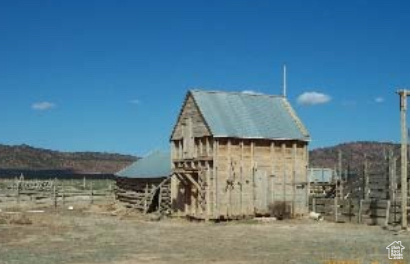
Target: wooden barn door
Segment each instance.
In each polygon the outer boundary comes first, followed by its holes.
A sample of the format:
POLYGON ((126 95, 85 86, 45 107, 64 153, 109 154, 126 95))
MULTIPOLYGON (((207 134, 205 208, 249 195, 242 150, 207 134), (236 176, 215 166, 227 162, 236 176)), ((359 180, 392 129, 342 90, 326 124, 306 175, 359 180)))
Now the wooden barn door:
POLYGON ((271 199, 268 176, 266 171, 260 170, 256 170, 254 174, 254 204, 255 208, 254 209, 256 214, 264 214, 268 213, 268 207, 270 199, 271 199))

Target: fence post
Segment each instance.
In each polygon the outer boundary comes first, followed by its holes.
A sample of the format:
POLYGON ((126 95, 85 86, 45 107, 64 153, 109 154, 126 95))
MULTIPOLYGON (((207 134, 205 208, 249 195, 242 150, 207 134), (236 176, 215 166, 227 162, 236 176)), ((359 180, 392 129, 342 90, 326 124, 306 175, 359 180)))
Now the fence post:
POLYGON ((91 180, 90 185, 90 203, 93 204, 93 183, 91 180))
POLYGON ((57 207, 57 201, 56 186, 56 179, 54 179, 53 188, 53 192, 54 206, 55 210, 57 207))
POLYGON ((161 211, 161 207, 162 193, 162 187, 159 188, 158 204, 158 213, 162 212, 161 211))
POLYGON ((360 199, 359 206, 359 210, 358 221, 360 225, 362 222, 362 213, 363 201, 364 200, 360 199))
POLYGON ((338 199, 337 195, 335 195, 334 202, 334 210, 335 218, 335 222, 338 222, 338 199))
POLYGON ((148 206, 147 202, 149 201, 147 201, 148 197, 148 184, 146 184, 145 189, 144 205, 144 214, 146 214, 148 210, 147 206, 148 206))
POLYGON ((62 204, 64 207, 65 203, 65 196, 64 192, 65 190, 64 185, 64 181, 62 181, 61 190, 62 200, 62 204))
POLYGON ((391 201, 389 200, 387 200, 386 213, 385 226, 388 226, 389 221, 390 211, 391 201))
POLYGON ((86 190, 86 178, 87 177, 83 176, 83 189, 86 190))
POLYGON ((113 201, 115 204, 116 200, 116 191, 117 189, 115 184, 113 188, 110 184, 111 188, 111 194, 113 197, 113 201))
POLYGON ((316 212, 316 199, 314 196, 312 199, 312 211, 315 212, 316 212))
POLYGON ((339 194, 340 192, 340 198, 343 199, 344 195, 344 188, 343 184, 344 182, 342 168, 342 153, 340 149, 338 152, 338 176, 340 183, 339 194))
POLYGON ((17 203, 20 203, 20 191, 21 185, 19 180, 17 183, 17 203))
POLYGON ((365 155, 364 167, 364 171, 363 175, 364 179, 363 190, 363 199, 368 200, 369 198, 369 176, 368 169, 369 163, 368 165, 367 155, 365 155))

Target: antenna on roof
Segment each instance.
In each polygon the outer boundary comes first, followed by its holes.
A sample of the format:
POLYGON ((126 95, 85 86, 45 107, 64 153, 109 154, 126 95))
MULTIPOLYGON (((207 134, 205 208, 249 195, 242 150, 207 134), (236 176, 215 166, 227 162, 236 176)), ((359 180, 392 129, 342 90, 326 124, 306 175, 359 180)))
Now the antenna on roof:
POLYGON ((286 97, 287 90, 287 86, 286 71, 286 64, 284 64, 283 67, 283 97, 286 97))

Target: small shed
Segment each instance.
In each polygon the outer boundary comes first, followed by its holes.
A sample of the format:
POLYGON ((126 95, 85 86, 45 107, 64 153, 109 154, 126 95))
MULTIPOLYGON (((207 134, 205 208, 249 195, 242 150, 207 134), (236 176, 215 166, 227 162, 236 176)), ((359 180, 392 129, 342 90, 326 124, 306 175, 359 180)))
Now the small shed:
POLYGON ((142 212, 147 213, 155 211, 165 212, 170 210, 170 206, 171 202, 170 197, 170 177, 171 173, 170 154, 169 152, 156 151, 138 160, 129 166, 120 171, 115 174, 116 178, 116 198, 120 201, 126 203, 130 207, 137 209, 142 212))
POLYGON ((309 181, 312 183, 331 183, 333 179, 333 170, 329 168, 309 168, 308 172, 309 176, 309 181))
POLYGON ((285 97, 268 95, 232 92, 192 90, 187 93, 178 118, 171 135, 172 170, 173 174, 171 182, 172 210, 174 214, 202 219, 234 219, 251 216, 269 214, 279 208, 286 208, 284 213, 296 216, 306 214, 308 210, 308 186, 309 182, 307 173, 309 133, 285 97))
POLYGON ((329 193, 331 193, 335 191, 335 186, 336 184, 334 180, 334 170, 333 170, 329 168, 309 168, 308 170, 308 174, 310 185, 310 196, 315 197, 328 197, 329 193))

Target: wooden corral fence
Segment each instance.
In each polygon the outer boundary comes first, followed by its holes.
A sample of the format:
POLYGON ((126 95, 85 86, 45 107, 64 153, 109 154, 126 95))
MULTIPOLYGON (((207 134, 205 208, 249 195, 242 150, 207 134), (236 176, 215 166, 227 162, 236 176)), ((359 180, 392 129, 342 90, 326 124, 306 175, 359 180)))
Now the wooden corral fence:
POLYGON ((352 223, 384 226, 390 224, 396 224, 400 223, 401 219, 400 201, 380 200, 370 200, 344 199, 334 198, 330 199, 322 198, 315 198, 311 197, 309 203, 309 208, 310 210, 321 214, 325 220, 342 223, 352 223))
POLYGON ((0 203, 11 202, 18 202, 50 203, 51 201, 56 206, 61 203, 63 205, 67 202, 82 200, 86 200, 92 203, 97 200, 105 200, 109 199, 114 200, 115 198, 113 194, 112 182, 108 180, 88 180, 84 179, 79 181, 69 180, 59 180, 55 179, 51 180, 25 180, 21 177, 14 180, 2 180, 0 183, 0 203))
POLYGON ((326 219, 330 221, 340 222, 359 223, 379 225, 397 224, 401 222, 401 203, 400 199, 401 195, 400 181, 397 171, 397 157, 394 157, 392 148, 389 153, 382 159, 378 162, 371 163, 366 155, 364 155, 364 161, 360 169, 356 171, 350 171, 342 167, 342 153, 339 151, 338 160, 338 168, 334 168, 334 176, 332 180, 333 188, 328 190, 324 188, 317 190, 318 187, 311 183, 311 189, 309 201, 309 210, 319 213, 326 219))
POLYGON ((339 179, 341 178, 343 193, 342 195, 352 198, 368 200, 374 199, 379 200, 394 200, 398 197, 400 197, 400 190, 399 186, 400 180, 398 177, 397 168, 397 157, 394 157, 392 151, 390 151, 389 155, 378 162, 374 163, 369 162, 367 156, 365 155, 363 164, 358 171, 352 172, 341 168, 337 171, 340 175, 339 179))
POLYGON ((170 179, 170 177, 166 178, 138 179, 126 178, 118 177, 116 180, 117 187, 115 193, 116 197, 119 201, 125 203, 129 207, 134 208, 141 212, 146 213, 157 211, 163 213, 170 212, 171 208, 170 179))

